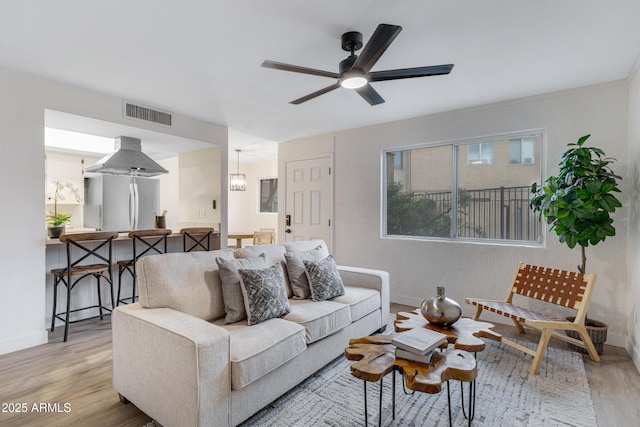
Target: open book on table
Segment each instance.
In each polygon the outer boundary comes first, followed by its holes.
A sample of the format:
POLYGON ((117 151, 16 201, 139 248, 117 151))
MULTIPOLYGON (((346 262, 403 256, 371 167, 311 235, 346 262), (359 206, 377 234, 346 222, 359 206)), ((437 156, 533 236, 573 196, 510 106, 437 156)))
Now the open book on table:
POLYGON ((392 344, 398 348, 410 352, 425 355, 436 348, 447 342, 447 335, 424 328, 419 327, 399 334, 392 339, 392 344))

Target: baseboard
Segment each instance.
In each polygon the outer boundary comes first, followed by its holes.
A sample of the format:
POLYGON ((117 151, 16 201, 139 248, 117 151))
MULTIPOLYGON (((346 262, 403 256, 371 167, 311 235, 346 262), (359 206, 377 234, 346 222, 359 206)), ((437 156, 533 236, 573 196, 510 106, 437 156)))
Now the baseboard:
POLYGON ((414 307, 419 307, 421 304, 422 300, 418 298, 408 296, 392 294, 391 293, 390 298, 391 303, 406 305, 414 307))
POLYGON ((47 343, 48 341, 48 334, 46 330, 44 330, 34 333, 10 338, 0 341, 0 355, 5 354, 24 349, 47 343))

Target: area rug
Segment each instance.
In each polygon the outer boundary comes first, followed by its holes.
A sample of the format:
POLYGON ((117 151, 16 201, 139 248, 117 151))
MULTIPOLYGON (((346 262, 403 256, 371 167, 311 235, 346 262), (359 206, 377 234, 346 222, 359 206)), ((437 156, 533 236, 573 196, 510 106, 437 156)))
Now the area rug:
MULTIPOLYGON (((478 355, 478 367, 476 413, 472 426, 568 426, 591 427, 598 425, 581 355, 560 348, 549 348, 536 377, 528 374, 532 358, 511 348, 492 341, 487 341, 487 348, 478 355)), ((350 361, 340 357, 246 421, 242 426, 345 426, 364 425, 363 383, 350 374, 350 361)), ((392 421, 391 400, 391 373, 383 382, 383 426, 448 426, 448 412, 446 388, 438 395, 420 393, 405 395, 402 389, 400 375, 396 375, 396 418, 392 421)), ((464 426, 468 423, 460 407, 460 383, 451 382, 451 397, 453 426, 464 426)), ((379 383, 369 383, 367 389, 369 424, 378 425, 379 383)), ((464 386, 465 405, 468 400, 468 385, 464 386)))
MULTIPOLYGON (((477 355, 478 366, 476 411, 472 426, 539 427, 558 426, 593 427, 598 425, 581 355, 561 348, 548 348, 537 376, 528 375, 532 358, 510 347, 488 340, 486 349, 477 355)), ((279 427, 291 426, 300 427, 324 426, 345 427, 364 425, 363 383, 350 374, 350 362, 343 357, 339 357, 243 423, 242 426, 279 427)), ((401 375, 396 375, 396 419, 392 420, 391 401, 391 373, 384 378, 382 425, 387 426, 448 426, 448 413, 446 385, 441 393, 434 395, 419 393, 407 395, 402 391, 401 375)), ((451 381, 452 418, 454 426, 467 426, 468 422, 461 409, 461 384, 451 381)), ((368 383, 367 392, 369 425, 378 425, 379 383, 368 383)), ((465 406, 468 399, 468 384, 464 388, 465 406)), ((149 423, 149 427, 158 427, 158 423, 149 423)), ((532 344, 521 342, 526 347, 532 344)))

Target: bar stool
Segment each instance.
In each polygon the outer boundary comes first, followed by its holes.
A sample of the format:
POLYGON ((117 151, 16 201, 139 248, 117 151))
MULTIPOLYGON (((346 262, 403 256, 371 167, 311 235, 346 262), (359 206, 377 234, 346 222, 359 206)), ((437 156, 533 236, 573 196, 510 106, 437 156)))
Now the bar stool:
POLYGON ((191 228, 184 228, 180 230, 180 233, 183 237, 183 252, 190 252, 194 250, 198 250, 209 251, 211 238, 214 232, 214 228, 204 228, 195 227, 191 228), (187 247, 187 242, 189 243, 189 247, 187 247))
POLYGON ((151 250, 151 254, 160 254, 167 253, 167 236, 173 233, 168 229, 150 229, 146 230, 135 230, 128 233, 128 237, 132 240, 133 258, 128 260, 121 260, 117 262, 118 268, 118 289, 116 306, 129 300, 133 303, 136 297, 136 261, 141 257, 147 255, 151 250), (121 298, 121 294, 122 276, 125 271, 130 273, 132 277, 132 297, 121 298))
POLYGON ((109 283, 112 308, 114 304, 114 297, 113 280, 111 267, 112 261, 112 241, 118 237, 118 232, 90 232, 86 233, 63 234, 59 239, 66 247, 66 267, 50 270, 54 278, 53 303, 51 329, 53 333, 55 326, 55 320, 59 319, 65 322, 64 341, 67 342, 69 324, 98 317, 103 320, 103 309, 109 312, 113 310, 102 305, 100 282, 103 278, 109 283), (90 276, 96 278, 98 298, 98 304, 78 309, 71 310, 71 290, 83 279, 90 276), (67 287, 66 312, 56 314, 58 287, 62 283, 67 287), (84 319, 69 321, 70 313, 94 308, 99 308, 99 315, 84 319), (85 261, 92 256, 97 258, 104 263, 85 264, 85 261), (109 255, 105 256, 97 251, 105 247, 109 255), (86 245, 91 242, 91 246, 86 245))

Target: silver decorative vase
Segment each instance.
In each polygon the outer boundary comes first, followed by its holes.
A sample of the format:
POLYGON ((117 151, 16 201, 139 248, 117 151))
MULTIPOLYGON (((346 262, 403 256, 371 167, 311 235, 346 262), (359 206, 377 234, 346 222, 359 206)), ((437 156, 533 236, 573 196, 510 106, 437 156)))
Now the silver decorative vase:
POLYGON ((449 298, 445 297, 445 287, 437 287, 437 296, 425 299, 421 305, 421 313, 430 323, 440 327, 449 327, 455 323, 460 317, 462 313, 460 305, 455 301, 449 298))

